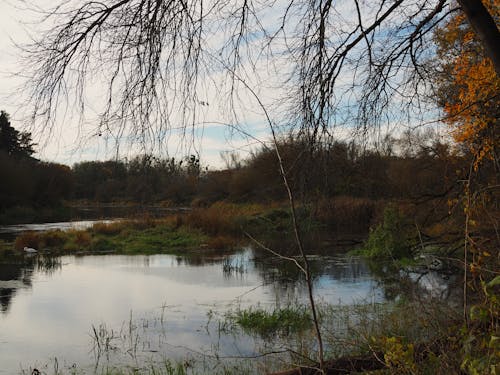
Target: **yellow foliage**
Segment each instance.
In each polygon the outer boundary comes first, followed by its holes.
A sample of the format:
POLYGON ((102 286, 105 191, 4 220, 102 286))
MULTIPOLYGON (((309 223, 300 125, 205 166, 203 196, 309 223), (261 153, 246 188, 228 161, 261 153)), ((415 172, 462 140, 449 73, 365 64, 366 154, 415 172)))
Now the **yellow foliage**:
MULTIPOLYGON (((499 122, 500 108, 500 79, 496 74, 493 64, 486 56, 474 32, 466 22, 465 16, 461 13, 453 17, 437 36, 440 56, 445 67, 444 84, 447 88, 442 95, 443 107, 446 114, 446 120, 452 128, 453 135, 456 141, 466 146, 473 154, 476 160, 475 169, 483 159, 495 159, 496 148, 500 140, 499 122)), ((483 2, 497 21, 500 16, 500 0, 483 2)))
POLYGON ((384 353, 384 360, 386 365, 390 368, 398 369, 398 373, 414 373, 416 370, 416 366, 414 358, 414 348, 413 344, 404 344, 399 337, 382 337, 381 342, 384 353))

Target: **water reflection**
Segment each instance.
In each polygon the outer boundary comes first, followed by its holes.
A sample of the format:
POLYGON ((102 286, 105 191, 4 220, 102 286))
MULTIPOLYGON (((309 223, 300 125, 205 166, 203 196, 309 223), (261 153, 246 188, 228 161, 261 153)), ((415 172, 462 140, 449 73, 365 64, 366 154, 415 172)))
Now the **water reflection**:
POLYGON ((366 262, 373 276, 383 292, 384 298, 389 301, 393 301, 403 298, 414 300, 421 300, 427 298, 435 298, 446 301, 450 304, 460 305, 462 297, 461 288, 461 278, 457 276, 457 272, 454 272, 451 264, 447 264, 442 270, 436 271, 424 266, 414 266, 401 269, 394 263, 366 262))
POLYGON ((23 258, 21 257, 14 258, 9 261, 0 262, 0 312, 4 314, 8 313, 11 304, 18 290, 31 288, 33 275, 36 272, 49 275, 61 268, 61 263, 59 258, 36 256, 38 257, 27 256, 23 258))
MULTIPOLYGON (((105 359, 98 353, 99 361, 110 361, 114 363, 129 363, 134 352, 134 360, 184 355, 188 348, 203 353, 215 353, 222 355, 251 355, 259 351, 253 338, 221 332, 220 327, 210 318, 214 312, 223 315, 227 310, 250 306, 282 306, 308 302, 303 276, 294 266, 281 260, 255 253, 251 248, 233 254, 203 254, 187 257, 168 255, 136 256, 109 255, 51 258, 37 257, 23 258, 0 264, 0 298, 2 310, 0 317, 0 374, 14 374, 20 367, 41 366, 50 358, 58 357, 62 364, 91 364, 95 362, 91 327, 104 327, 103 332, 112 332, 112 344, 125 349, 112 354, 112 358, 105 359)), ((313 257, 311 263, 315 276, 314 282, 316 295, 323 302, 348 304, 361 300, 379 302, 388 297, 386 287, 363 260, 357 258, 335 257, 313 257)))

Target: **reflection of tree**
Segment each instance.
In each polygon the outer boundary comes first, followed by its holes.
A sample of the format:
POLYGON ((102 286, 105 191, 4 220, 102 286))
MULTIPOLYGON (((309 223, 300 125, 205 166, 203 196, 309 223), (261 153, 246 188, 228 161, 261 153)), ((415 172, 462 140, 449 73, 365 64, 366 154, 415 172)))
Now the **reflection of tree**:
MULTIPOLYGON (((326 277, 337 280, 344 280, 354 282, 364 277, 368 277, 371 273, 366 263, 358 258, 350 258, 342 256, 336 257, 326 257, 322 256, 314 257, 311 256, 311 267, 315 275, 326 277)), ((261 255, 257 256, 255 264, 256 269, 260 271, 265 282, 293 282, 303 279, 302 273, 294 265, 274 257, 266 257, 261 255)))
POLYGON ((434 297, 446 300, 450 300, 456 298, 454 291, 460 290, 459 279, 455 277, 449 278, 446 274, 430 270, 424 267, 416 267, 403 269, 398 265, 391 261, 383 262, 368 262, 369 268, 374 278, 383 291, 385 300, 393 301, 402 298, 408 298, 412 300, 419 300, 423 298, 434 297), (435 282, 435 285, 427 285, 430 281, 435 282))
POLYGON ((47 274, 51 274, 56 270, 61 268, 61 262, 59 258, 47 257, 34 257, 30 258, 17 259, 9 262, 0 263, 0 310, 3 314, 8 312, 14 298, 18 289, 23 288, 30 288, 32 285, 32 278, 34 273, 37 272, 47 274))
MULTIPOLYGON (((292 264, 275 257, 267 257, 258 253, 253 265, 266 285, 270 285, 277 300, 282 296, 287 296, 288 301, 298 300, 302 296, 306 295, 307 289, 303 273, 292 264)), ((329 257, 320 256, 316 257, 311 257, 310 264, 312 272, 315 276, 313 280, 315 287, 325 279, 340 282, 356 283, 371 277, 371 271, 365 262, 358 258, 349 258, 344 256, 334 257, 329 257)))
POLYGON ((11 302, 15 295, 17 290, 20 286, 27 287, 31 287, 31 274, 34 268, 28 267, 22 263, 9 263, 7 264, 0 264, 0 308, 2 313, 8 312, 11 302))

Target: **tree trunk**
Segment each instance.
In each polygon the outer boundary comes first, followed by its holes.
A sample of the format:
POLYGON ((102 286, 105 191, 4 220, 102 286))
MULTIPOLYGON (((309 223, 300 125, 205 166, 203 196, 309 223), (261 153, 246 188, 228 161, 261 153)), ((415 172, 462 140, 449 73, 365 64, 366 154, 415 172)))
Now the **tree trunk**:
POLYGON ((457 0, 466 15, 469 22, 475 32, 481 41, 484 48, 487 54, 491 59, 494 65, 498 77, 500 77, 500 32, 496 24, 494 19, 483 4, 481 0, 457 0))

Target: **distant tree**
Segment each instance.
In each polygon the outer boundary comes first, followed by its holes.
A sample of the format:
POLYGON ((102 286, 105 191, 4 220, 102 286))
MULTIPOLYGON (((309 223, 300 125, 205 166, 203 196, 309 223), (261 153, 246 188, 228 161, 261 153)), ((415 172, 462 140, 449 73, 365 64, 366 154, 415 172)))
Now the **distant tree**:
POLYGON ((33 169, 33 174, 36 179, 36 187, 32 199, 35 204, 39 206, 52 206, 58 204, 61 200, 70 198, 73 191, 74 185, 73 173, 69 167, 61 164, 46 162, 39 162, 33 169))
POLYGON ((11 126, 9 115, 4 111, 0 111, 0 150, 13 157, 30 158, 35 152, 34 148, 35 144, 33 143, 31 133, 27 132, 20 132, 11 126))

